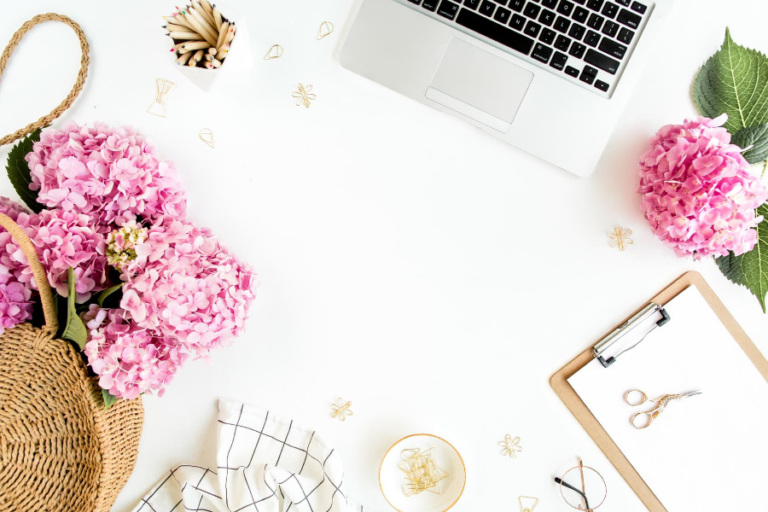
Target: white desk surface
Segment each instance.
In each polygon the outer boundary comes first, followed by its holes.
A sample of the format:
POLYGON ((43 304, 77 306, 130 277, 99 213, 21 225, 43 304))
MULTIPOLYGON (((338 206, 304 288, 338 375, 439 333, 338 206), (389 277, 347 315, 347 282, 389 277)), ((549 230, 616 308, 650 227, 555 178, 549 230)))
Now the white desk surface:
MULTIPOLYGON (((727 282, 711 260, 697 263, 679 259, 653 237, 638 207, 636 162, 648 138, 659 126, 696 115, 688 93, 697 68, 720 46, 727 24, 738 43, 768 51, 764 30, 768 4, 759 0, 698 1, 680 5, 616 130, 597 172, 589 179, 576 178, 482 134, 479 130, 404 98, 341 68, 336 58, 360 0, 229 1, 247 17, 255 63, 250 73, 210 94, 202 93, 169 63, 161 16, 173 10, 173 2, 28 0, 4 6, 0 27, 2 43, 26 20, 39 13, 60 11, 81 23, 93 48, 87 86, 65 119, 131 125, 155 139, 163 156, 176 162, 189 194, 189 217, 207 226, 259 272, 262 286, 245 335, 213 358, 212 365, 193 361, 179 373, 163 398, 145 397, 146 419, 137 466, 114 510, 128 512, 163 473, 177 463, 214 463, 215 399, 226 397, 265 407, 315 429, 342 452, 348 492, 368 506, 388 510, 378 488, 377 467, 389 444, 408 434, 428 431, 450 440, 464 456, 469 471, 466 491, 454 511, 518 510, 518 495, 539 496, 541 512, 568 510, 551 479, 580 457, 606 475, 610 493, 604 511, 639 511, 645 508, 549 387, 551 374, 686 270, 700 270, 757 345, 768 353, 768 320, 750 293, 727 282), (176 82, 165 120, 146 114, 159 76, 176 82), (608 248, 606 233, 618 224, 633 229, 635 244, 624 253, 608 248), (309 110, 295 107, 290 95, 299 82, 314 85, 318 98, 309 110), (329 418, 329 403, 338 396, 353 400, 355 415, 344 423, 329 418), (521 437, 524 450, 517 459, 502 458, 497 444, 507 433, 521 437), (284 58, 267 63, 260 58, 274 42, 286 48, 284 58), (314 39, 323 20, 335 22, 337 32, 322 42, 314 39), (198 141, 198 131, 207 126, 216 136, 215 150, 198 141), (441 391, 431 398, 423 395, 437 380, 441 391)), ((37 27, 18 48, 0 82, 0 133, 9 133, 48 112, 68 93, 80 63, 76 39, 66 26, 37 27)), ((0 194, 15 196, 9 182, 2 178, 0 194)), ((0 148, 0 161, 5 162, 9 146, 0 148)))

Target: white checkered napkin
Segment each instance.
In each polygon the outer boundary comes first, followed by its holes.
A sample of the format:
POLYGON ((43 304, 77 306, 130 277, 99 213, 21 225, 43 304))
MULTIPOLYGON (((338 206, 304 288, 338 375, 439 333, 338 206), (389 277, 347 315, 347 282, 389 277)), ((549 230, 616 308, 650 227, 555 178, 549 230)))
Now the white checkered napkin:
POLYGON ((293 421, 278 418, 267 411, 230 401, 220 401, 219 406, 217 463, 216 470, 194 465, 181 465, 171 470, 135 508, 134 512, 179 512, 184 511, 236 512, 243 511, 268 512, 369 512, 367 508, 349 501, 343 488, 343 469, 339 455, 324 443, 315 432, 295 425, 293 421))

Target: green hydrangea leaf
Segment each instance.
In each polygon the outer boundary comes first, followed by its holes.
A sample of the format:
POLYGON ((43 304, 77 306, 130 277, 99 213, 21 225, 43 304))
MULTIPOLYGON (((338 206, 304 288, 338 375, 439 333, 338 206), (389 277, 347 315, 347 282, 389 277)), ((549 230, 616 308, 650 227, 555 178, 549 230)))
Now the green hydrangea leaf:
POLYGON ((111 394, 108 390, 104 389, 101 390, 104 404, 104 409, 105 411, 109 409, 117 400, 117 398, 112 395, 111 394))
POLYGON ((76 290, 75 292, 76 277, 72 268, 68 268, 68 285, 67 312, 66 323, 61 337, 76 344, 83 350, 87 341, 87 331, 85 326, 81 319, 78 315, 76 309, 76 290))
POLYGON ((768 292, 768 204, 764 204, 757 209, 757 214, 766 217, 757 227, 758 237, 758 242, 753 250, 740 256, 729 255, 715 259, 722 273, 731 281, 746 287, 759 301, 764 313, 766 312, 766 296, 768 292))
POLYGON ((43 210, 43 205, 37 202, 37 192, 29 189, 29 185, 31 182, 30 170, 26 161, 25 156, 32 151, 34 143, 40 140, 41 129, 38 129, 33 132, 21 140, 13 147, 9 153, 6 168, 9 179, 20 198, 33 212, 38 213, 43 210))
POLYGON ((695 79, 692 92, 695 105, 701 114, 714 119, 724 113, 728 114, 729 118, 725 126, 732 135, 743 129, 768 123, 768 58, 760 52, 737 45, 733 40, 727 28, 725 40, 720 50, 713 55, 702 67, 695 79))
POLYGON ((739 131, 733 136, 732 143, 737 145, 744 149, 750 148, 742 154, 749 163, 755 165, 768 159, 768 124, 745 128, 739 131))
POLYGON ((122 288, 122 283, 118 284, 106 289, 99 293, 96 300, 99 306, 102 307, 104 306, 104 303, 108 297, 122 288))

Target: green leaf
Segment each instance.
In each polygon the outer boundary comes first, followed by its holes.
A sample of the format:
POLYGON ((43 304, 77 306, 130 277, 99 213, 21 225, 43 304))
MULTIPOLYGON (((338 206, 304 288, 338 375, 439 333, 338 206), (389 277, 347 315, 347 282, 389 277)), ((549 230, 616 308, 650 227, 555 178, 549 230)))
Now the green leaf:
POLYGON ((766 296, 768 292, 768 204, 764 204, 757 209, 757 214, 766 217, 757 227, 758 237, 758 242, 753 250, 740 256, 731 255, 715 259, 717 264, 724 275, 734 283, 745 286, 759 301, 764 313, 766 312, 766 296))
POLYGON ((742 148, 752 148, 742 153, 745 159, 751 164, 755 165, 768 159, 768 124, 760 125, 742 129, 735 134, 732 139, 732 143, 737 145, 742 148))
POLYGON ((732 135, 743 129, 768 123, 768 58, 760 52, 737 45, 732 39, 727 28, 725 40, 720 50, 713 55, 703 66, 695 79, 693 87, 693 100, 700 113, 713 119, 724 113, 728 114, 729 118, 725 126, 732 135))
POLYGON ((43 210, 43 205, 37 202, 37 192, 29 189, 29 185, 31 182, 30 170, 24 157, 32 151, 34 142, 40 141, 41 130, 37 129, 16 144, 9 153, 6 167, 9 179, 21 199, 33 212, 38 213, 43 210))
POLYGON ((117 400, 117 398, 112 395, 111 394, 108 390, 104 389, 101 390, 104 404, 104 409, 105 411, 109 409, 117 400))
POLYGON ((122 288, 122 283, 108 288, 99 293, 97 297, 97 302, 100 307, 103 307, 105 301, 108 297, 122 288))
POLYGON ((75 343, 83 350, 87 341, 87 331, 85 325, 77 314, 75 301, 76 297, 76 293, 75 289, 76 279, 73 269, 69 267, 68 272, 68 286, 67 309, 67 315, 66 324, 62 336, 65 339, 75 343))

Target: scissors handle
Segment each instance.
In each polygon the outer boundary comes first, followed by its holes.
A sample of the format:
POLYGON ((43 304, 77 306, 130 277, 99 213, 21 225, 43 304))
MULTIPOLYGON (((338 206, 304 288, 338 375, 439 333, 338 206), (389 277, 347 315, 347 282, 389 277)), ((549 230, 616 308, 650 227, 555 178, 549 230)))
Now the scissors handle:
POLYGON ((635 414, 631 417, 630 421, 633 427, 639 430, 649 427, 658 416, 661 411, 656 409, 651 410, 646 412, 640 412, 635 414), (645 421, 643 423, 642 420, 638 421, 638 418, 643 418, 641 417, 645 417, 645 421))
POLYGON ((624 394, 624 401, 630 406, 637 406, 641 405, 647 401, 648 399, 647 395, 642 391, 638 389, 631 389, 624 394), (638 394, 638 399, 633 401, 633 397, 636 394, 638 394))

